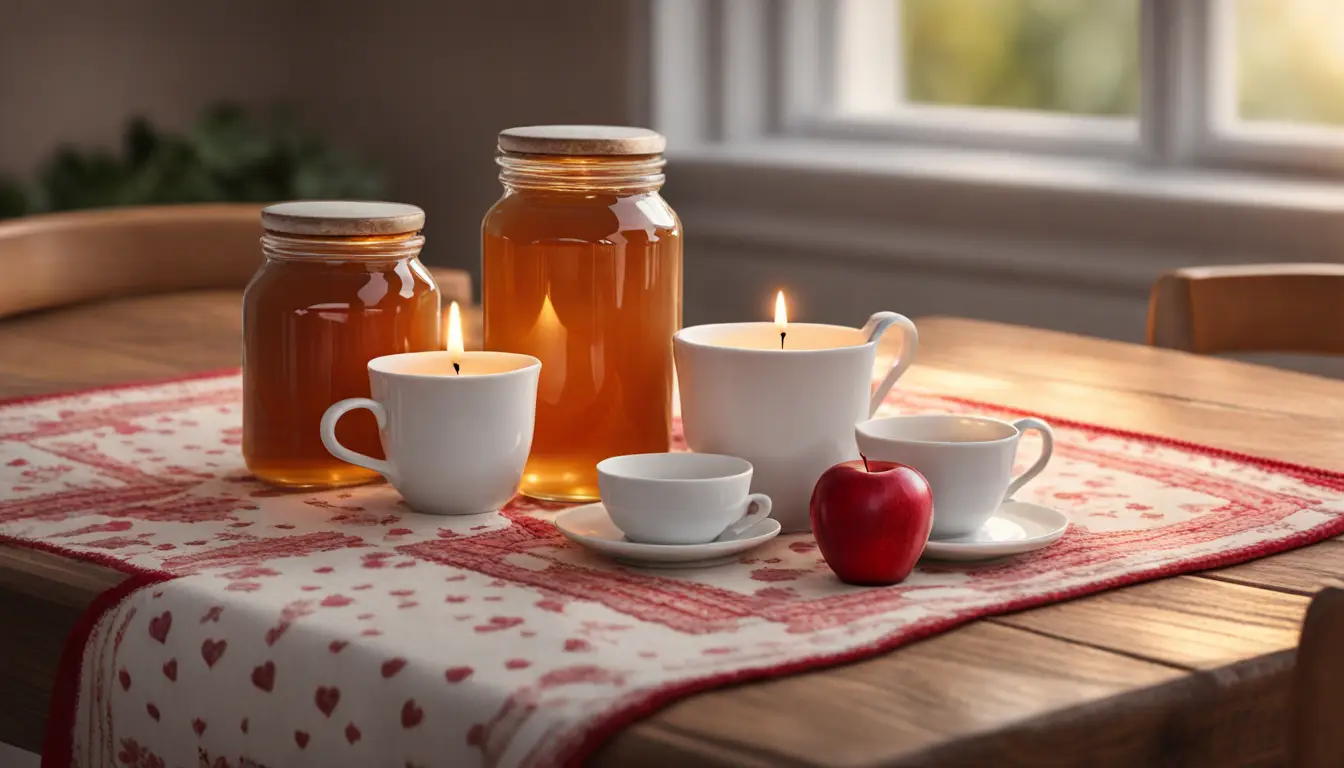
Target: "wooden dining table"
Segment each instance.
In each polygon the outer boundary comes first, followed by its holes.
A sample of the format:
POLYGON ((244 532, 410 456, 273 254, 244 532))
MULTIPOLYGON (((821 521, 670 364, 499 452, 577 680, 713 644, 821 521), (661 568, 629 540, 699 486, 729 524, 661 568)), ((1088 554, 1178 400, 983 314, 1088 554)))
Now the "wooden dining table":
MULTIPOLYGON (((686 698, 618 734, 593 760, 596 765, 825 766, 1027 765, 1227 766, 1285 764, 1294 740, 1295 650, 1312 595, 1344 573, 1344 540, 1329 541, 1222 570, 1169 578, 979 621, 862 662, 711 691, 686 698)), ((957 318, 920 318, 920 357, 901 384, 1065 418, 1171 437, 1286 461, 1344 471, 1344 382, 1245 364, 1048 331, 957 318)), ((205 292, 124 299, 0 320, 0 397, 15 397, 185 374, 239 364, 239 293, 205 292)), ((38 751, 64 639, 90 600, 125 577, 108 568, 23 549, 0 546, 0 741, 38 751)))

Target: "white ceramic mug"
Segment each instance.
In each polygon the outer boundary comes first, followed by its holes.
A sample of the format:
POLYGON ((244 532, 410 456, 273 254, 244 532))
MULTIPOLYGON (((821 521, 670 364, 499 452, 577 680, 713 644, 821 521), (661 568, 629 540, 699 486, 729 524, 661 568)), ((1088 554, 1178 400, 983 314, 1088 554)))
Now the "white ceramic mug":
POLYGON ((498 352, 471 352, 471 375, 454 373, 452 356, 447 352, 423 352, 381 356, 368 362, 372 398, 351 398, 334 403, 324 414, 320 427, 323 444, 336 458, 380 472, 414 510, 431 514, 460 515, 497 511, 515 495, 532 442, 540 361, 531 356, 498 352), (377 419, 386 461, 344 448, 336 439, 335 426, 344 413, 357 408, 369 408, 377 419))
POLYGON ((754 467, 745 460, 731 456, 689 453, 652 453, 612 457, 598 463, 599 486, 602 502, 613 522, 631 541, 652 544, 703 544, 713 541, 724 533, 739 534, 770 516, 772 504, 767 495, 749 492, 754 467))
POLYGON ((809 502, 816 481, 826 469, 838 463, 859 458, 853 428, 875 411, 898 378, 913 363, 918 341, 914 324, 902 315, 885 311, 872 316, 863 329, 832 325, 789 323, 784 348, 780 349, 779 329, 773 323, 741 323, 697 326, 684 329, 673 337, 682 417, 687 445, 694 451, 743 457, 755 467, 752 489, 769 495, 774 503, 774 515, 786 533, 810 531, 809 502), (903 333, 902 350, 875 391, 872 386, 878 339, 893 325, 903 333))
POLYGON ((967 535, 978 529, 1020 488, 1044 469, 1052 454, 1053 434, 1048 424, 1036 418, 1022 418, 1011 423, 985 417, 947 414, 880 417, 856 425, 855 436, 860 450, 866 458, 905 464, 925 475, 933 493, 934 517, 931 538, 946 538, 967 535), (1041 456, 1023 474, 1013 479, 1012 470, 1021 435, 1028 430, 1038 431, 1042 439, 1041 456))

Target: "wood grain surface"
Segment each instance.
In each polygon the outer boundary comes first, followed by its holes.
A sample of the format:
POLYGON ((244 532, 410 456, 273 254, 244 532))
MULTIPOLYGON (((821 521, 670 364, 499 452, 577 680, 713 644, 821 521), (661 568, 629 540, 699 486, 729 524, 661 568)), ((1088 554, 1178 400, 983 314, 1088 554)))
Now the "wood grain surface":
MULTIPOLYGON (((1312 594, 1344 570, 1344 543, 1332 541, 1232 568, 1154 582, 971 624, 861 663, 699 694, 623 731, 597 755, 596 764, 795 766, 1086 765, 1202 766, 1281 765, 1289 760, 1294 673, 1295 645, 1312 594)), ((1060 417, 1155 433, 1264 456, 1344 470, 1344 383, 1260 367, 1031 329, 947 318, 920 319, 921 357, 902 382, 1060 417)), ((18 318, 0 323, 0 397, 193 372, 237 364, 237 293, 215 292, 126 300, 18 318)), ((48 555, 0 548, 0 627, 28 626, 0 632, 0 657, 17 660, 0 668, 0 739, 32 750, 39 745, 56 654, 80 607, 121 577, 107 570, 48 555)))

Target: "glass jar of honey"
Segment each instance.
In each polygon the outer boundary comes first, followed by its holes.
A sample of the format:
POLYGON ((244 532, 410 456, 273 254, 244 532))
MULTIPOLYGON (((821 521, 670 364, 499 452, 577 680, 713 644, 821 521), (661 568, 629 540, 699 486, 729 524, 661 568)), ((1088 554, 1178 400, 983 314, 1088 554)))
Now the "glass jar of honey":
MULTIPOLYGON (((418 257, 423 245, 424 212, 413 205, 373 202, 305 201, 272 205, 262 210, 264 262, 246 289, 243 302, 243 456, 250 471, 261 480, 286 487, 329 487, 365 482, 377 476, 373 471, 342 462, 329 454, 319 437, 319 425, 326 408, 340 399, 371 395, 367 361, 380 355, 440 349, 440 298, 437 286, 418 257)), ((355 411, 342 418, 336 428, 339 441, 357 452, 383 457, 376 420, 369 411, 355 411)))
POLYGON ((665 451, 669 449, 673 379, 672 336, 681 326, 682 242, 679 219, 662 198, 664 137, 650 130, 599 126, 542 126, 504 130, 498 137, 498 161, 504 192, 483 221, 483 327, 485 349, 529 354, 542 360, 533 444, 520 488, 525 495, 548 500, 578 501, 598 499, 596 463, 613 455, 665 451))

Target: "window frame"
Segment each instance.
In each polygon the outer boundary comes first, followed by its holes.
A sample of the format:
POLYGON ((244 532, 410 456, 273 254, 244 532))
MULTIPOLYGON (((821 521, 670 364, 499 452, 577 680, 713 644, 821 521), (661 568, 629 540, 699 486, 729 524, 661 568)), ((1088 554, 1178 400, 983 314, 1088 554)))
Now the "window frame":
POLYGON ((1109 159, 1163 167, 1243 171, 1315 178, 1344 175, 1344 129, 1307 125, 1252 122, 1236 120, 1234 0, 1139 0, 1141 101, 1135 120, 1006 109, 919 105, 880 115, 841 114, 831 106, 836 102, 835 41, 847 7, 879 8, 867 0, 651 0, 652 52, 652 119, 675 140, 701 145, 722 145, 747 140, 790 139, 1017 152, 1035 155, 1109 159))

